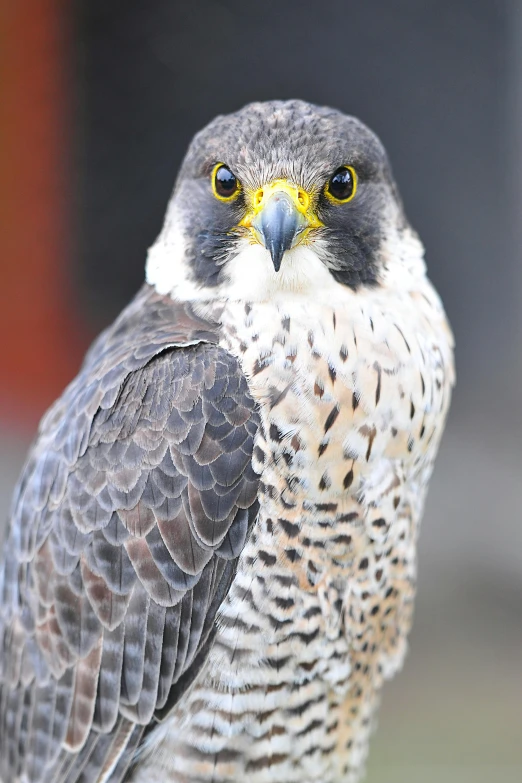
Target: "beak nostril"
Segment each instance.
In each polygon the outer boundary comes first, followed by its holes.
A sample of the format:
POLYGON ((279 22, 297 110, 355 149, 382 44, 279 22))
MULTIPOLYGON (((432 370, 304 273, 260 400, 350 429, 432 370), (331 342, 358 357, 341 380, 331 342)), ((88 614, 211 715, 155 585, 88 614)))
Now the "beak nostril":
POLYGON ((263 189, 261 189, 256 192, 254 199, 254 208, 258 208, 263 200, 264 194, 264 193, 263 189))
POLYGON ((300 205, 305 209, 308 207, 309 198, 307 193, 303 190, 299 190, 297 195, 297 199, 300 205))

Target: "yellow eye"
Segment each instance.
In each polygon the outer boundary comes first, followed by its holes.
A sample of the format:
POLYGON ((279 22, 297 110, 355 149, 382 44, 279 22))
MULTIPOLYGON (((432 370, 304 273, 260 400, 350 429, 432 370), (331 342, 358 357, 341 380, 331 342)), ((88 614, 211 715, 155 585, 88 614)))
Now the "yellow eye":
POLYGON ((219 162, 214 168, 212 172, 211 179, 214 194, 220 201, 232 201, 239 195, 241 188, 240 184, 238 180, 228 167, 219 162))
POLYGON ((342 166, 336 170, 328 182, 325 189, 326 196, 335 203, 346 203, 352 199, 355 195, 357 187, 357 176, 353 166, 342 166))

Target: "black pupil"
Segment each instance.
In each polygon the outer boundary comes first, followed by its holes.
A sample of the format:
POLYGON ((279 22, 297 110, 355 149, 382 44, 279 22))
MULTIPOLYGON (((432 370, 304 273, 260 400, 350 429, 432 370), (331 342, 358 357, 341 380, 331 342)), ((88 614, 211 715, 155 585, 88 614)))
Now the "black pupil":
POLYGON ((216 189, 218 194, 225 197, 230 196, 236 191, 237 186, 237 182, 236 178, 229 169, 222 165, 217 171, 215 177, 216 183, 215 181, 216 189))
POLYGON ((352 195, 353 189, 353 180, 351 172, 346 168, 341 168, 331 177, 329 188, 330 192, 336 199, 341 200, 347 199, 352 195))

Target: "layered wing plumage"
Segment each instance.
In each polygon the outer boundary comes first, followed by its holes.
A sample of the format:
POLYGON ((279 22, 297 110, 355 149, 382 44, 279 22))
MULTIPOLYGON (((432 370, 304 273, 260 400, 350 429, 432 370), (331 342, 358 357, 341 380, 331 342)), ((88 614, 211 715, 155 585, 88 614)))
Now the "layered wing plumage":
POLYGON ((217 345, 217 326, 200 319, 186 305, 176 304, 145 286, 130 306, 92 348, 78 377, 46 416, 17 489, 0 576, 0 777, 4 782, 121 780, 145 726, 173 705, 200 669, 212 640, 215 616, 232 580, 236 562, 256 514, 258 478, 250 462, 259 418, 238 361, 217 345))

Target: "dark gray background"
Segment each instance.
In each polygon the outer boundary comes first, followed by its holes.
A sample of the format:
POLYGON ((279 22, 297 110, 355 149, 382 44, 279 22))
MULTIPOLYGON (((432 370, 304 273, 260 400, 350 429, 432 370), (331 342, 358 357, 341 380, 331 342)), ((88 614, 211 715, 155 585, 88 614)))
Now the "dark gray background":
MULTIPOLYGON (((361 118, 379 133, 389 152, 408 215, 426 245, 430 275, 442 295, 457 337, 458 384, 450 420, 433 480, 420 545, 419 592, 416 622, 405 672, 385 690, 380 729, 374 741, 369 774, 370 783, 467 783, 513 782, 522 780, 522 478, 521 353, 522 3, 515 0, 377 0, 315 2, 220 0, 192 3, 173 0, 86 0, 76 3, 72 71, 74 137, 75 251, 72 255, 78 304, 96 330, 110 321, 141 283, 146 250, 157 235, 180 160, 193 133, 218 113, 228 112, 251 100, 298 97, 340 108, 361 118)), ((4 438, 0 452, 4 508, 23 455, 23 441, 12 434, 4 438)))

